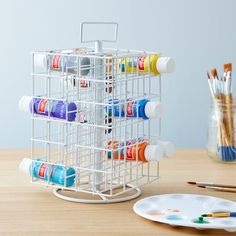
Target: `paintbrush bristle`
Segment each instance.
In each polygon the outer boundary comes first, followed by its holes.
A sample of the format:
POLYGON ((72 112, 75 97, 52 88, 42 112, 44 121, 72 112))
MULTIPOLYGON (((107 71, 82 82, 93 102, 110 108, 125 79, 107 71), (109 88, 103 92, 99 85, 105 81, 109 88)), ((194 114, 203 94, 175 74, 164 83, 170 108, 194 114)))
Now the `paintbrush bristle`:
POLYGON ((201 188, 206 188, 206 186, 200 185, 197 186, 201 188))
POLYGON ((211 80, 209 72, 207 72, 207 77, 210 81, 210 78, 211 80))
POLYGON ((212 77, 216 78, 214 77, 218 78, 218 74, 216 68, 213 68, 211 71, 211 72, 212 77))
POLYGON ((197 183, 193 181, 189 181, 186 183, 191 184, 195 184, 197 183))
POLYGON ((232 71, 232 64, 230 63, 226 64, 224 64, 224 72, 232 71))

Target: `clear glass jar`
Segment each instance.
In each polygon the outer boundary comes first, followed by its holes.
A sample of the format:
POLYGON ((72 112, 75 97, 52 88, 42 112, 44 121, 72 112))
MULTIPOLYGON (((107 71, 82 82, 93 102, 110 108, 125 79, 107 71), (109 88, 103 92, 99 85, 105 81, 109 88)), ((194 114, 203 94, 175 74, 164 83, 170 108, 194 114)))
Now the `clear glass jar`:
POLYGON ((207 147, 209 156, 213 159, 220 162, 229 163, 236 163, 236 144, 235 127, 236 129, 235 104, 236 104, 231 95, 223 95, 223 98, 217 99, 212 99, 211 111, 209 116, 208 133, 208 145, 207 147))

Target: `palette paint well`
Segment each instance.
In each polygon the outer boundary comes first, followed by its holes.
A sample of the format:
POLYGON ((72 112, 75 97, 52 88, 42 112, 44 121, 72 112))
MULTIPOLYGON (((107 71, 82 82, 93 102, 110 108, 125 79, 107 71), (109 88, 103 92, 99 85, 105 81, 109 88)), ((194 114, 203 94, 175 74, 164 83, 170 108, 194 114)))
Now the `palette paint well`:
POLYGON ((135 213, 147 219, 154 221, 168 224, 176 226, 194 227, 200 229, 223 229, 232 232, 236 232, 236 217, 210 218, 198 219, 203 214, 221 210, 222 211, 236 211, 236 203, 225 199, 208 196, 204 195, 184 194, 165 194, 163 195, 158 195, 149 197, 142 199, 135 203, 133 209, 135 213))

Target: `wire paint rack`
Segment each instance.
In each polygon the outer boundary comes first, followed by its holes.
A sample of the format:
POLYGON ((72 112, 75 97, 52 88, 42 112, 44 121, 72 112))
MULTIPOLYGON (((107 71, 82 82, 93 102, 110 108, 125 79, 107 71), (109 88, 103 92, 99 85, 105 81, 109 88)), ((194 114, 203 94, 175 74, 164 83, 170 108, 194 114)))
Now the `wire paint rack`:
MULTIPOLYGON (((69 110, 67 105, 65 119, 54 118, 49 112, 47 116, 32 113, 31 118, 32 129, 31 146, 31 157, 34 163, 44 159, 48 166, 61 166, 66 170, 71 167, 75 170, 73 174, 74 182, 73 186, 57 185, 50 180, 44 181, 32 175, 32 183, 53 187, 54 195, 65 200, 89 203, 105 203, 125 201, 138 197, 141 193, 140 186, 153 182, 159 178, 159 161, 150 162, 138 160, 139 146, 146 142, 150 144, 160 141, 161 129, 161 118, 155 119, 144 119, 137 114, 135 118, 128 117, 127 113, 122 114, 123 109, 127 110, 131 103, 144 99, 161 102, 161 75, 156 75, 151 72, 150 63, 145 73, 140 73, 139 69, 135 62, 144 56, 150 59, 151 55, 159 53, 143 51, 103 48, 101 40, 95 41, 95 47, 85 47, 77 49, 32 52, 32 93, 34 99, 41 98, 47 100, 47 106, 52 107, 55 101, 62 101, 66 104, 72 103, 76 105, 73 110, 69 110), (127 150, 131 147, 136 150, 136 158, 131 162, 127 157, 127 150), (124 66, 127 61, 133 65, 129 71, 124 66), (70 114, 75 114, 75 120, 69 120, 70 114), (70 195, 70 193, 79 193, 76 197, 70 195), (56 64, 60 60, 60 67, 56 64), (126 140, 137 140, 130 142, 126 140)), ((81 42, 86 42, 83 38, 83 29, 86 24, 93 24, 85 22, 81 26, 81 42)), ((118 25, 114 23, 108 23, 114 25, 115 33, 114 42, 117 38, 118 25)), ((65 176, 64 184, 70 176, 65 176)), ((139 109, 139 102, 136 107, 139 109)))

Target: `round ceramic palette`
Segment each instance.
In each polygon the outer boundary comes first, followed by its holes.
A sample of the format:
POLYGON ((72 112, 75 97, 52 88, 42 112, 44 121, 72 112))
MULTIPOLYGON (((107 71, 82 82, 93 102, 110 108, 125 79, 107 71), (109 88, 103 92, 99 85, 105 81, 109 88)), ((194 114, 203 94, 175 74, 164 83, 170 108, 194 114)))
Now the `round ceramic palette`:
POLYGON ((205 214, 219 211, 236 212, 236 202, 231 201, 220 198, 213 197, 204 195, 182 194, 166 194, 164 195, 158 195, 149 197, 142 199, 135 203, 134 208, 135 213, 147 219, 158 222, 169 224, 175 226, 179 226, 192 227, 202 229, 223 229, 232 232, 236 231, 236 217, 212 218, 204 218, 203 220, 199 220, 199 217, 203 214, 205 214))

